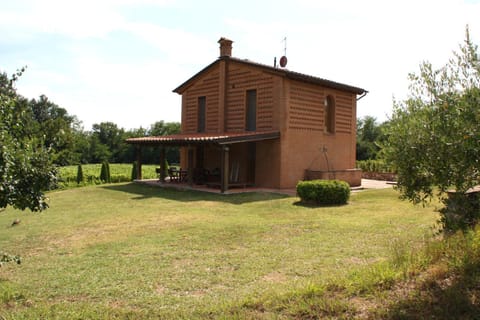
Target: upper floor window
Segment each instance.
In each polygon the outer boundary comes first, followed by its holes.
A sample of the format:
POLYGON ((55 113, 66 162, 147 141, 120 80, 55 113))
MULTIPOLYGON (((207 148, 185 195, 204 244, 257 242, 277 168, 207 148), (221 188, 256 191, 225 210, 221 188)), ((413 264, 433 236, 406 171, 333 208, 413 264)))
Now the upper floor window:
POLYGON ((246 95, 246 131, 256 131, 256 117, 257 97, 257 91, 255 90, 247 90, 246 95))
POLYGON ((201 133, 204 132, 205 132, 205 128, 206 108, 206 97, 204 96, 198 98, 198 105, 197 124, 197 132, 201 133))
POLYGON ((335 102, 333 96, 329 95, 325 98, 324 105, 324 116, 325 132, 330 133, 334 133, 335 131, 335 102))

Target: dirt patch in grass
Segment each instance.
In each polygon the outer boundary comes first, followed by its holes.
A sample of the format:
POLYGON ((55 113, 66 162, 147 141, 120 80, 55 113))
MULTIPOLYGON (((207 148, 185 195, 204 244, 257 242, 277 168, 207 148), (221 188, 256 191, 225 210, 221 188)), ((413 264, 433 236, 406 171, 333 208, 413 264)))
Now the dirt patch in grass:
POLYGON ((272 272, 263 276, 262 279, 263 281, 275 283, 282 283, 287 281, 288 279, 288 277, 282 273, 278 272, 279 271, 275 271, 273 272, 272 272))

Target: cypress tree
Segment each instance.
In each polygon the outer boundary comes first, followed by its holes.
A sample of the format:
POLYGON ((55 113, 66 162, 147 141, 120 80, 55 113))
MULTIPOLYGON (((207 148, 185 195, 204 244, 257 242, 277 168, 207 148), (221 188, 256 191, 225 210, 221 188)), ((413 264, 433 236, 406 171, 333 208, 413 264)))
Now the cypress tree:
POLYGON ((107 183, 111 183, 111 178, 110 169, 109 162, 107 161, 105 161, 106 173, 106 181, 107 183))
POLYGON ((107 169, 106 162, 102 162, 101 170, 100 175, 100 179, 103 183, 107 183, 108 181, 107 174, 108 176, 107 171, 107 169))
POLYGON ((77 168, 77 175, 76 180, 77 184, 79 184, 83 182, 84 181, 83 170, 81 165, 79 164, 77 168))

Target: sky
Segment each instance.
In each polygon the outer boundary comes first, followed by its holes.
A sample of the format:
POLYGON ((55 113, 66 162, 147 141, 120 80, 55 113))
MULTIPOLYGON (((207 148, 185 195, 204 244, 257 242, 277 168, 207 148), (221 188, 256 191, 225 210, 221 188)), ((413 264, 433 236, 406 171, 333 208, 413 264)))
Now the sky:
POLYGON ((91 130, 92 124, 109 121, 124 129, 147 128, 156 121, 181 121, 181 97, 172 90, 219 57, 218 39, 225 37, 234 40, 232 56, 273 66, 274 57, 280 58, 285 52, 288 59, 287 69, 366 89, 370 92, 357 103, 357 117, 374 116, 380 122, 387 120, 392 111, 393 99, 405 99, 408 93, 408 74, 419 70, 420 63, 427 60, 437 67, 444 65, 465 38, 465 28, 468 23, 472 41, 480 45, 480 0, 338 0, 334 1, 314 0, 244 0, 240 1, 190 0, 0 0, 0 71, 10 75, 25 65, 27 69, 17 84, 17 92, 28 98, 37 98, 42 94, 80 120, 85 130, 91 130))

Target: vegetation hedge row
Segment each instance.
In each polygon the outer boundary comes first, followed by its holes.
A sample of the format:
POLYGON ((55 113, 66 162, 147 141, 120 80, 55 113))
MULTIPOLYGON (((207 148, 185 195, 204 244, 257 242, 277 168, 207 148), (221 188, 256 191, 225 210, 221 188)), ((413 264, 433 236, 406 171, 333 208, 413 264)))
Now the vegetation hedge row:
POLYGON ((298 196, 301 198, 302 202, 309 203, 314 203, 320 205, 333 205, 346 204, 350 195, 350 187, 347 182, 338 180, 313 180, 309 181, 301 181, 297 184, 296 189, 298 196))
MULTIPOLYGON (((98 185, 104 183, 100 178, 102 164, 83 164, 81 167, 81 174, 79 177, 79 166, 67 166, 58 168, 59 174, 58 184, 57 188, 67 188, 90 185, 98 185)), ((110 183, 118 183, 131 181, 132 164, 109 164, 110 178, 110 183)), ((156 165, 142 165, 142 176, 146 179, 153 179, 158 177, 155 171, 156 165)))
POLYGON ((356 161, 356 167, 362 169, 363 172, 367 172, 388 173, 396 173, 394 169, 383 160, 363 160, 359 161, 356 161))

